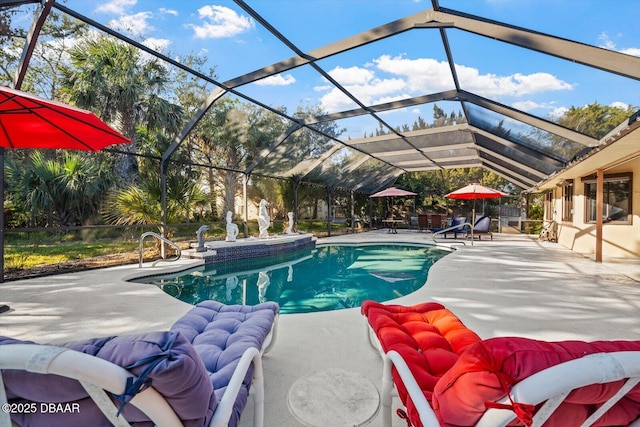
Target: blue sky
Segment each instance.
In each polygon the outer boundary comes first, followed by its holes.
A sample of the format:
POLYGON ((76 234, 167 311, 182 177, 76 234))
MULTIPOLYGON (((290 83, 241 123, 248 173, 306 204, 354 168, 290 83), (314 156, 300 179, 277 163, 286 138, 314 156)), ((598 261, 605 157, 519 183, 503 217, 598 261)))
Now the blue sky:
MULTIPOLYGON (((176 59, 188 53, 205 55, 222 82, 291 57, 295 54, 230 0, 68 0, 66 5, 91 18, 120 31, 176 59)), ((595 101, 607 105, 640 105, 640 82, 635 81, 456 30, 447 31, 462 88, 545 118, 560 114, 568 107, 584 105, 595 101)), ((333 77, 369 105, 452 89, 453 85, 438 30, 413 30, 392 38, 318 62, 333 77)), ((604 2, 600 0, 440 0, 440 6, 640 57, 640 32, 637 28, 639 0, 620 0, 604 2)), ((308 51, 403 17, 432 8, 430 1, 398 0, 245 0, 248 4, 303 51, 308 51)), ((300 67, 269 79, 243 86, 239 90, 269 105, 285 105, 291 113, 300 104, 320 104, 325 111, 334 112, 356 107, 310 67, 300 67)), ((413 122, 418 115, 430 119, 433 106, 422 107, 386 113, 383 117, 393 125, 413 122)), ((352 131, 354 135, 377 128, 378 124, 361 121, 352 131)))

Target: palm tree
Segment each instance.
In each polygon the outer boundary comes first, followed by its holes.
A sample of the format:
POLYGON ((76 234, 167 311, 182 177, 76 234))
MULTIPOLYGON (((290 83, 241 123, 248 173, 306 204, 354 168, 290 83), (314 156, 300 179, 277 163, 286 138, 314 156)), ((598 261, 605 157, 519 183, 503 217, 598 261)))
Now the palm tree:
MULTIPOLYGON (((161 190, 158 163, 153 159, 160 156, 172 141, 158 133, 149 133, 145 131, 138 131, 139 141, 141 152, 149 157, 140 161, 139 181, 110 193, 104 213, 108 222, 119 225, 128 225, 157 223, 161 215, 161 206, 160 202, 161 190)), ((198 171, 186 166, 178 168, 171 168, 167 175, 167 219, 169 223, 183 222, 193 220, 198 208, 208 203, 210 198, 202 189, 198 171)), ((175 156, 177 161, 186 160, 185 150, 179 150, 175 156)), ((171 233, 166 233, 169 238, 171 233)))
MULTIPOLYGON (((133 141, 123 148, 130 153, 135 153, 137 149, 137 131, 139 127, 154 129, 163 129, 168 133, 176 134, 181 124, 182 115, 179 107, 162 98, 170 83, 168 70, 157 60, 150 60, 143 58, 135 47, 104 36, 98 36, 94 38, 89 38, 78 44, 70 51, 71 66, 63 68, 63 91, 75 105, 92 111, 108 123, 115 123, 121 132, 133 141)), ((134 182, 137 177, 138 167, 136 160, 133 156, 124 156, 116 166, 116 173, 125 183, 134 182)))
POLYGON ((17 167, 12 161, 7 164, 7 178, 17 190, 14 195, 29 213, 31 225, 81 225, 86 223, 98 214, 101 202, 113 181, 113 175, 105 162, 98 162, 88 155, 75 152, 64 152, 61 157, 48 159, 39 151, 33 151, 26 161, 27 167, 17 167))

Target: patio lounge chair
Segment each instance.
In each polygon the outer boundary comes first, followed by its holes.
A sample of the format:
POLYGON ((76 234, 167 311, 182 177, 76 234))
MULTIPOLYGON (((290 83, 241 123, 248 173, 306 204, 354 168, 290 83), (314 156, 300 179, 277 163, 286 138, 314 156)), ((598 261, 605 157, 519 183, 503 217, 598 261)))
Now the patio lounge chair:
POLYGON ((175 323, 169 331, 147 333, 139 335, 98 338, 56 346, 41 345, 0 337, 0 366, 2 373, 0 384, 0 403, 6 403, 16 410, 0 412, 0 425, 11 425, 9 417, 19 425, 42 426, 103 425, 129 426, 236 426, 247 401, 250 388, 254 397, 254 426, 263 426, 264 392, 261 357, 274 344, 279 308, 276 303, 269 302, 252 306, 228 306, 212 301, 206 301, 197 305, 175 323))
POLYGON ((471 233, 470 227, 463 228, 456 233, 456 237, 459 234, 469 238, 473 237, 475 239, 481 240, 482 235, 488 235, 492 241, 493 240, 493 236, 490 230, 491 222, 491 217, 487 216, 481 216, 477 218, 473 227, 473 233, 471 233))
POLYGON ((466 221, 466 217, 454 217, 451 222, 451 225, 441 232, 442 236, 447 239, 447 235, 453 235, 454 240, 459 235, 464 235, 466 236, 469 226, 466 221))
POLYGON ((409 307, 366 301, 362 305, 362 312, 367 320, 367 332, 370 342, 380 353, 384 361, 381 390, 383 426, 391 426, 392 392, 396 392, 406 410, 398 412, 414 426, 496 426, 515 425, 554 427, 577 426, 640 426, 640 341, 607 341, 589 342, 575 341, 549 342, 517 337, 503 337, 484 340, 465 326, 454 314, 438 303, 424 303, 409 307))

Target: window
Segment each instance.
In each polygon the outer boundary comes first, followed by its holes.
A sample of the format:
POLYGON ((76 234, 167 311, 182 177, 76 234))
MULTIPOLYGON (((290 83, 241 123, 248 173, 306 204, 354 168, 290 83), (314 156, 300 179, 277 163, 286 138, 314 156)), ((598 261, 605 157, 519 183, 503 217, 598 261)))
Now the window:
MULTIPOLYGON (((619 174, 617 175, 605 175, 603 182, 603 208, 602 215, 604 223, 631 224, 631 214, 632 174, 619 174)), ((596 198, 597 186, 596 181, 594 177, 582 178, 585 183, 586 209, 586 221, 591 223, 596 222, 597 216, 596 198)))
POLYGON ((573 180, 567 180, 562 183, 562 220, 570 222, 573 221, 573 199, 574 191, 573 180))

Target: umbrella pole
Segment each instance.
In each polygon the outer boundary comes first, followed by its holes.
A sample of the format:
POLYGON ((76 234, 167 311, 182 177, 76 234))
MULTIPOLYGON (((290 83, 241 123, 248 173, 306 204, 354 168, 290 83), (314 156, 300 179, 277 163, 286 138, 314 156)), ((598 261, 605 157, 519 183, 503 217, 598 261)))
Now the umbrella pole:
POLYGON ((476 224, 475 223, 475 209, 476 201, 475 197, 473 201, 472 218, 472 225, 476 224))
POLYGON ((472 212, 471 232, 471 246, 475 245, 474 244, 474 235, 475 217, 475 198, 474 200, 472 212))

